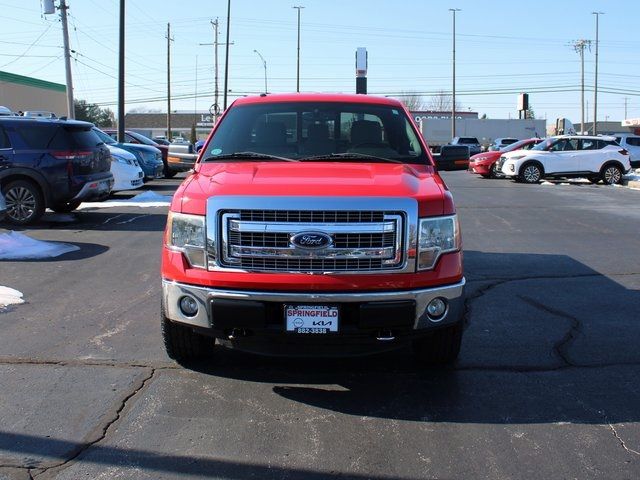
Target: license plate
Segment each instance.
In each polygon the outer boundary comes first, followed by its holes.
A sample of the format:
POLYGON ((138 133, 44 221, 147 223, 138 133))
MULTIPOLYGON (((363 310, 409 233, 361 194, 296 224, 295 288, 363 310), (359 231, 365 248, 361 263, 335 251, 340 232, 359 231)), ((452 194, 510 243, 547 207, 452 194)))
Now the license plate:
POLYGON ((285 311, 286 331, 302 334, 325 334, 334 332, 338 332, 339 320, 339 308, 335 306, 285 305, 285 311))

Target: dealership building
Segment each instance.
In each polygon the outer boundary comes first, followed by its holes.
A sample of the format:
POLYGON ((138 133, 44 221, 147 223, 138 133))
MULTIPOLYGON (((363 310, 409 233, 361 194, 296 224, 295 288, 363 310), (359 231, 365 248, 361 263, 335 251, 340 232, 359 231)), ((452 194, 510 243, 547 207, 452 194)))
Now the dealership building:
POLYGON ((62 116, 67 115, 66 86, 61 84, 2 71, 0 71, 0 105, 6 107, 15 112, 32 110, 53 112, 58 116, 62 116))

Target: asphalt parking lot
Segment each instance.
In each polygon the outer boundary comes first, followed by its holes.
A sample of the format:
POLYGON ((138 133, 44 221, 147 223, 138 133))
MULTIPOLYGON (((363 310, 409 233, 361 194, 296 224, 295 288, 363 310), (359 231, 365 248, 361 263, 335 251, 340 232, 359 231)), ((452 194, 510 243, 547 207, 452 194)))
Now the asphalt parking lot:
MULTIPOLYGON (((75 244, 81 249, 49 260, 0 261, 0 284, 23 292, 26 303, 5 308, 0 315, 0 479, 152 478, 287 479, 505 479, 574 478, 639 479, 640 473, 640 191, 600 185, 524 185, 505 180, 486 180, 461 171, 443 174, 454 195, 463 229, 467 285, 466 330, 459 362, 453 369, 419 369, 405 351, 363 359, 325 360, 271 359, 220 350, 211 360, 185 369, 166 358, 162 344, 159 317, 160 294, 159 255, 167 208, 127 206, 83 210, 62 219, 48 214, 35 226, 21 231, 34 238, 75 244)), ((159 179, 143 189, 170 196, 180 181, 159 179)))

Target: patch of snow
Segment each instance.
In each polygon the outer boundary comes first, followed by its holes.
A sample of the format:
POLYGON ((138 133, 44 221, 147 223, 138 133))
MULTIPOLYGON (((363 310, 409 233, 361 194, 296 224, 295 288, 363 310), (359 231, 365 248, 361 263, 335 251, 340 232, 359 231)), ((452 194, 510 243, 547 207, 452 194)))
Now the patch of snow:
POLYGON ((585 183, 589 184, 591 183, 588 179, 584 178, 571 178, 573 179, 568 179, 568 182, 573 183, 585 183))
POLYGON ((544 186, 551 185, 556 185, 553 183, 548 181, 544 181, 539 185, 546 185, 544 186))
POLYGON ((12 231, 5 234, 0 234, 0 260, 38 259, 43 258, 53 258, 69 252, 80 250, 79 246, 65 243, 36 240, 18 232, 12 231))
POLYGON ((570 183, 566 182, 561 182, 563 183, 559 183, 559 185, 563 185, 566 186, 571 185, 570 183))
POLYGON ((11 288, 3 286, 0 286, 0 310, 1 310, 10 305, 20 304, 24 303, 23 294, 20 292, 11 288))
POLYGON ((173 197, 170 195, 161 195, 151 191, 146 191, 137 195, 130 199, 122 200, 109 200, 102 202, 90 202, 82 203, 78 208, 78 210, 98 208, 127 207, 135 206, 138 207, 156 207, 169 206, 173 197))

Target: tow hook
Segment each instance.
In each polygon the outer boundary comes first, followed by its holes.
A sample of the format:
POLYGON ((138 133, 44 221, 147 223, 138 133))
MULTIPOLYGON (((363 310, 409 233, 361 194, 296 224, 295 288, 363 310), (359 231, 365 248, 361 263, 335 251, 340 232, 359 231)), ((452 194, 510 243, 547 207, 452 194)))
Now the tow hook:
POLYGON ((234 340, 240 337, 243 337, 247 335, 247 333, 244 329, 238 328, 233 328, 228 336, 229 341, 230 340, 234 340))
POLYGON ((384 342, 391 341, 395 340, 395 336, 393 334, 391 330, 383 330, 379 331, 376 337, 376 340, 384 342))

